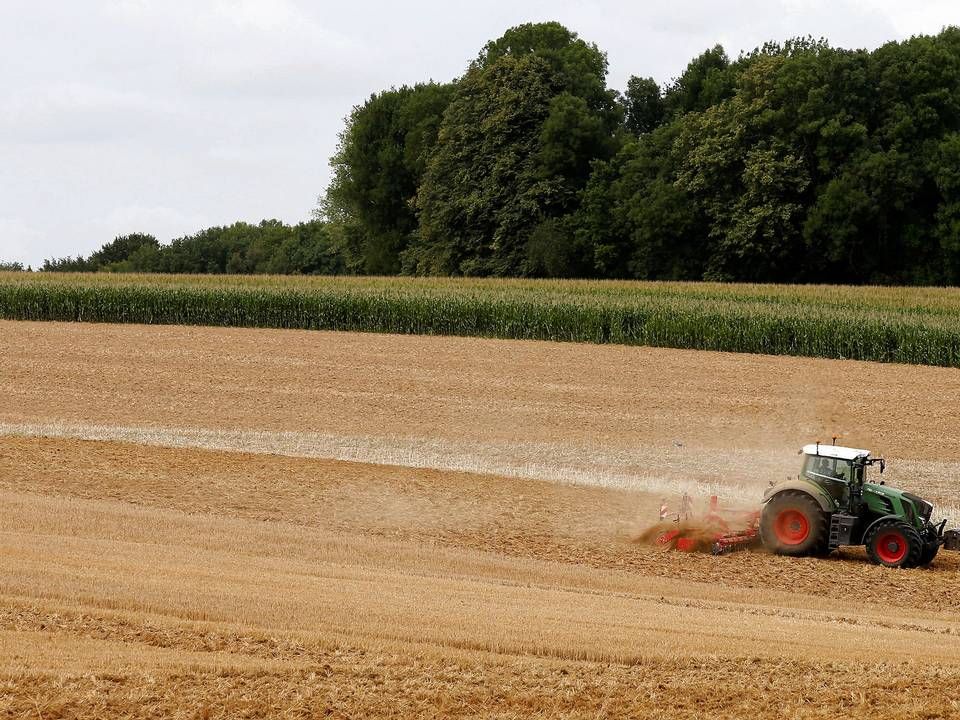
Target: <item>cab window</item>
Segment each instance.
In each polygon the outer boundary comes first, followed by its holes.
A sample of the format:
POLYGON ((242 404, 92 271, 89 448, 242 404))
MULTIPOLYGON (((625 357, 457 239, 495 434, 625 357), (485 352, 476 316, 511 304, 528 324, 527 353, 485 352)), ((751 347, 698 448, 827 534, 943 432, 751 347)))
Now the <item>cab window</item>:
POLYGON ((854 476, 854 470, 851 461, 840 459, 817 456, 807 456, 804 467, 804 474, 814 479, 838 479, 849 483, 854 476))
POLYGON ((837 459, 835 462, 834 476, 846 482, 850 482, 853 477, 853 470, 851 461, 837 459))

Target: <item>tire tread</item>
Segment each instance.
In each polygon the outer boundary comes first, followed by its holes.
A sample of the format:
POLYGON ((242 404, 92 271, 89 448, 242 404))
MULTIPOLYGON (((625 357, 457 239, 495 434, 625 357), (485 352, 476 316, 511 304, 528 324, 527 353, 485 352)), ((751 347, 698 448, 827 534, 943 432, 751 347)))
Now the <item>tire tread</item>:
POLYGON ((921 564, 924 547, 924 543, 919 533, 916 529, 902 521, 896 520, 887 520, 878 523, 869 531, 868 536, 864 539, 868 556, 873 563, 889 567, 896 567, 904 569, 913 568, 921 564), (890 565, 882 561, 877 554, 874 547, 874 543, 877 537, 883 532, 894 528, 907 539, 908 545, 907 555, 899 565, 890 565))

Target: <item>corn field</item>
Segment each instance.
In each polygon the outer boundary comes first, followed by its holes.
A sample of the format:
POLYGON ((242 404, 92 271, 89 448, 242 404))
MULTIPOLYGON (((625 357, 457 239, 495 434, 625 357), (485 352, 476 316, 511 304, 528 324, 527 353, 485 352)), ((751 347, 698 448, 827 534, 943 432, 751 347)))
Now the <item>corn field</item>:
POLYGON ((960 290, 933 288, 742 285, 691 283, 388 278, 114 275, 0 273, 0 319, 286 328, 487 337, 618 344, 879 361, 960 367, 960 290))

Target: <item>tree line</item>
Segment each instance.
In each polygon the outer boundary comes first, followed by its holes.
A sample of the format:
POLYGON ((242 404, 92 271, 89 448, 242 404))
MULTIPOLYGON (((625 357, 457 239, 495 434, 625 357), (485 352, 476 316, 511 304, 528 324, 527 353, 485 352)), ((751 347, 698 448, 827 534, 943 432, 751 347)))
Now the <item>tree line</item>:
POLYGON ((128 272, 206 274, 343 274, 351 271, 346 265, 333 228, 323 221, 316 220, 291 226, 276 220, 265 220, 256 225, 244 222, 204 229, 194 234, 175 239, 167 244, 160 244, 154 235, 135 233, 118 237, 87 257, 68 257, 44 261, 42 270, 65 272, 128 272))
POLYGON ((272 272, 574 277, 805 282, 956 284, 960 281, 960 28, 890 43, 872 51, 839 49, 809 37, 769 44, 731 60, 719 45, 695 57, 677 79, 662 85, 650 78, 632 77, 621 93, 607 87, 607 57, 599 48, 556 22, 519 25, 485 46, 459 79, 448 83, 427 82, 378 92, 351 112, 332 161, 333 179, 320 201, 316 220, 291 227, 275 221, 210 229, 162 246, 148 235, 121 237, 88 258, 47 261, 48 269, 99 269, 168 272, 272 272))

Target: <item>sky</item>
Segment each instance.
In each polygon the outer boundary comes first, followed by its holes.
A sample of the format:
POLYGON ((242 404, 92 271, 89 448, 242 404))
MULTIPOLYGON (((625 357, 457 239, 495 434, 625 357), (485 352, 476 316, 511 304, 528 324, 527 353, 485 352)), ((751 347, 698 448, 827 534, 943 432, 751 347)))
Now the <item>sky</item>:
POLYGON ((679 75, 692 57, 720 42, 732 58, 765 42, 803 35, 827 38, 833 46, 867 48, 960 23, 960 5, 953 0, 747 0, 741 3, 698 0, 595 2, 500 0, 466 3, 437 0, 409 0, 393 3, 265 0, 0 0, 0 259, 38 266, 46 258, 88 254, 121 233, 148 232, 164 242, 212 225, 276 218, 292 223, 307 219, 330 178, 329 163, 347 114, 374 91, 425 80, 447 81, 461 75, 486 42, 519 23, 556 19, 609 54, 609 87, 623 90, 630 75, 651 76, 664 83, 679 75))

